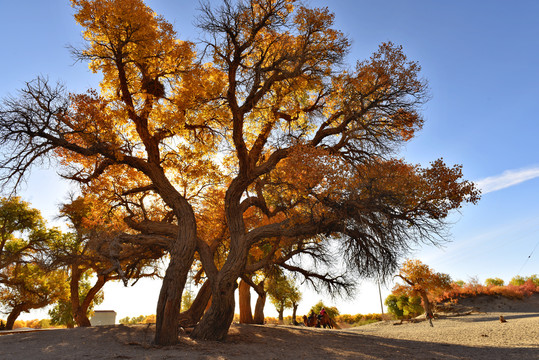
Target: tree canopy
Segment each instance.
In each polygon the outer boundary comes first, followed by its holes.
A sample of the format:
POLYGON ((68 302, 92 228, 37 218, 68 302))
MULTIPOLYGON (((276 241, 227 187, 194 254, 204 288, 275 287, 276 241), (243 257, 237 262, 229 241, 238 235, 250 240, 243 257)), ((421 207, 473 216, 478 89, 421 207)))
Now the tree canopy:
MULTIPOLYGON (((142 0, 72 0, 76 20, 82 27, 86 46, 72 50, 77 60, 88 61, 91 70, 102 75, 100 89, 76 95, 41 78, 28 82, 18 95, 4 100, 0 113, 0 138, 7 150, 0 161, 1 180, 17 185, 34 163, 46 159, 55 160, 65 177, 79 183, 84 193, 98 194, 108 207, 123 212, 126 229, 124 240, 165 243, 170 259, 157 305, 156 344, 176 344, 181 295, 193 261, 199 261, 211 285, 212 303, 191 336, 201 339, 224 339, 233 319, 236 282, 246 271, 251 250, 263 243, 273 244, 270 254, 292 253, 278 264, 290 270, 304 271, 302 264, 294 263, 295 250, 322 258, 327 242, 336 242, 349 271, 361 276, 390 275, 398 266, 398 261, 414 242, 437 242, 444 233, 444 220, 450 211, 479 200, 479 193, 472 183, 462 179, 461 166, 447 166, 440 158, 426 168, 406 163, 397 156, 400 146, 414 137, 423 124, 421 108, 428 98, 427 84, 421 77, 419 63, 408 60, 401 46, 386 42, 370 57, 349 68, 343 63, 351 42, 334 25, 333 14, 326 8, 309 8, 300 1, 286 0, 223 1, 218 7, 203 2, 197 24, 205 36, 202 45, 178 39, 171 24, 153 12, 142 0), (219 226, 213 232, 211 224, 217 218, 219 226)), ((337 263, 335 259, 325 259, 329 269, 337 263)))
POLYGON ((56 229, 47 229, 45 222, 38 210, 31 208, 29 204, 18 197, 2 198, 0 200, 0 307, 8 314, 6 328, 11 329, 18 316, 23 312, 46 306, 66 297, 67 292, 66 273, 51 266, 51 260, 48 254, 52 244, 65 238, 65 235, 56 229))

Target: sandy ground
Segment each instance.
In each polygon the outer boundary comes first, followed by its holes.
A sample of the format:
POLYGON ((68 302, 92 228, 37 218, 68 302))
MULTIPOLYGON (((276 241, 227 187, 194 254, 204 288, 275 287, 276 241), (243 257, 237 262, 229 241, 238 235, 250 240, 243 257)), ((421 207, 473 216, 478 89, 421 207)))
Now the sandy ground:
POLYGON ((11 333, 0 336, 0 359, 225 359, 407 359, 539 359, 539 293, 524 301, 511 301, 504 299, 480 298, 472 302, 468 300, 460 310, 466 313, 473 310, 471 315, 442 317, 434 320, 432 328, 425 321, 395 325, 396 321, 386 321, 355 328, 334 330, 287 326, 232 325, 226 342, 211 342, 195 341, 182 336, 178 345, 169 347, 152 347, 153 327, 148 325, 126 326, 121 325, 87 328, 63 329, 11 333), (501 314, 508 322, 502 323, 498 320, 501 314))

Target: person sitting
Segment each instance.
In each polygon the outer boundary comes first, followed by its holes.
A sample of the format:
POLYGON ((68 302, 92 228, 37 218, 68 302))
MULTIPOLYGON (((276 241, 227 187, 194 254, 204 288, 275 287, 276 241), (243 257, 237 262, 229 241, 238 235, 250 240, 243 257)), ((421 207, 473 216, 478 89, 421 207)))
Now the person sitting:
POLYGON ((323 307, 320 311, 319 316, 318 314, 318 319, 321 320, 324 316, 326 313, 326 312, 324 308, 323 307))

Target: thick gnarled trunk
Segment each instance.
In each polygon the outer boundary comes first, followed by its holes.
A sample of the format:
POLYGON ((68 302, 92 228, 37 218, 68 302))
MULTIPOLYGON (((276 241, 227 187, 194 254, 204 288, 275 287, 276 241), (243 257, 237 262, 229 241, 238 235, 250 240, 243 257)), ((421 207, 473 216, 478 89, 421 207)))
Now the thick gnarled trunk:
POLYGON ((263 325, 265 321, 264 309, 266 300, 266 293, 260 294, 259 293, 255 307, 254 318, 253 320, 254 324, 261 324, 263 325))
MULTIPOLYGON (((195 216, 192 208, 185 199, 178 197, 177 191, 167 181, 163 181, 162 187, 163 191, 162 195, 174 209, 176 217, 178 220, 178 234, 170 249, 170 262, 165 274, 159 296, 156 312, 156 330, 154 342, 159 345, 175 345, 178 341, 178 334, 182 294, 187 280, 188 274, 193 262, 196 246, 197 233, 195 216)), ((157 176, 157 180, 163 180, 163 179, 157 176)))
POLYGON ((211 298, 211 287, 210 283, 207 279, 198 292, 192 304, 189 309, 184 312, 180 313, 179 325, 183 327, 193 327, 199 322, 203 315, 211 298))
POLYGON ((178 339, 178 329, 180 314, 182 295, 187 278, 193 259, 195 249, 193 245, 192 249, 187 248, 171 256, 170 262, 165 274, 158 301, 156 313, 156 326, 155 343, 161 345, 173 345, 177 343, 178 339))
POLYGON ((13 330, 13 327, 16 320, 23 310, 21 307, 16 307, 18 306, 14 307, 8 316, 5 327, 6 330, 13 330))
POLYGON ((222 268, 210 277, 212 284, 212 297, 211 306, 202 318, 200 322, 190 335, 193 339, 225 341, 230 326, 234 317, 235 303, 234 292, 238 285, 236 280, 243 275, 247 261, 248 247, 245 237, 245 227, 243 219, 243 212, 240 205, 240 200, 246 185, 240 178, 235 178, 227 191, 225 198, 225 210, 227 223, 230 235, 230 250, 225 263, 222 268))
POLYGON ((263 280, 258 284, 254 284, 253 288, 256 292, 258 296, 255 307, 253 323, 257 324, 261 324, 263 325, 265 321, 264 310, 267 294, 264 288, 265 280, 263 280))
POLYGON ((230 326, 233 320, 235 307, 234 291, 237 286, 236 281, 237 277, 223 279, 212 286, 212 300, 209 308, 198 325, 191 334, 191 338, 203 340, 215 340, 220 341, 225 340, 230 326))

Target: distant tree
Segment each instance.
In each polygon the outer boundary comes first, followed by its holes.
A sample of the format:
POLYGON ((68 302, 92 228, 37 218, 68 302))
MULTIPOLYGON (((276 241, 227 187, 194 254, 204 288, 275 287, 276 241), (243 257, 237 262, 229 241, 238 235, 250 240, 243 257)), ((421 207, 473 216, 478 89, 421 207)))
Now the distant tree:
POLYGON ((533 283, 534 285, 539 287, 539 276, 536 274, 535 274, 528 277, 527 277, 526 281, 529 281, 533 283))
POLYGON ((421 304, 421 297, 417 296, 409 296, 404 294, 398 295, 390 294, 385 300, 385 304, 387 307, 389 312, 399 319, 414 317, 424 312, 424 310, 421 304))
POLYGON ((512 285, 517 286, 524 285, 526 281, 527 280, 523 277, 519 275, 517 275, 510 280, 509 284, 512 285))
MULTIPOLYGON (((64 325, 69 328, 73 328, 76 324, 71 299, 61 299, 49 310, 48 314, 49 314, 52 325, 64 325)), ((89 278, 88 273, 84 273, 79 284, 79 299, 85 304, 86 297, 90 292, 92 286, 89 278)), ((102 290, 100 290, 93 297, 86 311, 86 317, 89 318, 92 316, 94 307, 102 303, 104 299, 104 294, 102 290)))
POLYGON ((182 295, 181 311, 185 311, 189 309, 193 303, 195 296, 194 292, 190 290, 185 290, 183 296, 182 295))
POLYGON ((10 198, 0 198, 0 306, 9 314, 7 319, 6 328, 11 329, 19 315, 32 309, 44 307, 60 299, 65 298, 66 293, 66 272, 54 268, 48 255, 52 245, 67 236, 56 229, 47 229, 39 211, 30 207, 30 204, 17 197, 10 198))
POLYGON ((315 314, 319 314, 322 308, 326 309, 325 310, 331 318, 335 318, 336 316, 340 315, 340 313, 336 307, 330 307, 325 305, 321 299, 319 302, 314 305, 311 309, 315 314))
POLYGON ((68 291, 67 286, 67 276, 64 271, 59 270, 51 271, 45 270, 36 264, 28 263, 19 263, 5 267, 2 271, 3 283, 0 289, 0 306, 9 314, 6 323, 6 329, 12 329, 16 319, 23 312, 44 307, 53 303, 60 299, 66 299, 68 291))
POLYGON ((488 286, 504 286, 504 280, 500 278, 487 278, 485 281, 485 285, 488 286))
POLYGON ((45 222, 41 216, 39 210, 30 207, 30 204, 17 197, 6 198, 0 196, 0 269, 16 262, 20 260, 23 255, 40 250, 43 244, 47 239, 42 236, 29 236, 32 234, 45 228, 45 222))
POLYGON ((89 314, 95 303, 101 301, 102 294, 101 290, 108 281, 115 280, 122 280, 126 286, 129 280, 137 280, 144 277, 153 277, 157 275, 156 260, 163 256, 166 246, 153 243, 148 245, 143 242, 135 242, 130 238, 124 239, 121 235, 126 226, 107 205, 94 196, 87 195, 72 199, 69 203, 63 204, 60 210, 61 216, 67 219, 72 232, 55 243, 51 248, 50 255, 54 260, 56 265, 65 268, 69 274, 70 302, 70 308, 77 326, 90 326, 89 314))
POLYGON ((451 279, 449 275, 435 272, 419 260, 409 260, 405 261, 396 277, 400 278, 406 283, 403 285, 397 284, 392 291, 393 294, 405 294, 411 297, 419 295, 422 300, 422 304, 428 318, 432 318, 433 315, 429 298, 440 291, 450 289, 451 287, 451 279))
POLYGON ((120 325, 121 324, 128 325, 133 325, 137 324, 146 323, 146 319, 149 318, 150 323, 152 319, 155 320, 155 315, 146 316, 144 315, 140 315, 135 317, 130 317, 128 316, 119 320, 120 325), (148 317, 152 316, 151 317, 151 318, 148 317))
POLYGON ((458 281, 454 281, 453 284, 460 288, 464 287, 465 283, 463 280, 456 280, 458 281))
POLYGON ((510 280, 510 284, 512 285, 519 286, 523 285, 527 282, 529 282, 535 285, 535 286, 539 286, 539 276, 536 274, 526 277, 520 276, 518 275, 514 277, 510 280))
POLYGON ((299 289, 295 285, 293 280, 283 275, 279 276, 276 276, 269 279, 267 287, 267 292, 270 298, 271 303, 275 306, 278 313, 278 318, 281 323, 284 321, 283 311, 288 308, 293 308, 293 304, 297 302, 301 296, 299 289))

